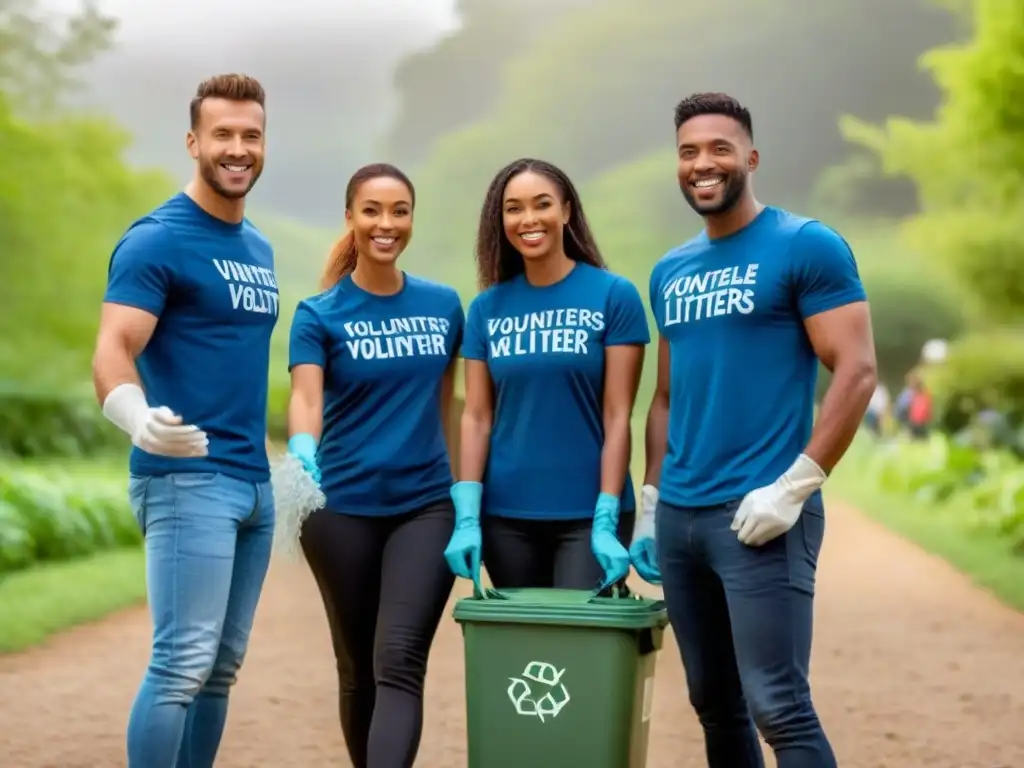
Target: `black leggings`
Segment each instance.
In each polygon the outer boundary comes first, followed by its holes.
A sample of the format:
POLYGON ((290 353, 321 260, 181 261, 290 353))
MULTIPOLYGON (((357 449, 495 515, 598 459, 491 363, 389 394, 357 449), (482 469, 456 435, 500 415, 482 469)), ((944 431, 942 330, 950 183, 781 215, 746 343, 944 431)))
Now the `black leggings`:
MULTIPOLYGON (((603 572, 592 551, 591 544, 592 519, 561 521, 526 520, 485 516, 482 521, 483 561, 494 588, 554 588, 587 590, 599 588, 604 579, 603 572)), ((617 534, 619 539, 628 548, 632 535, 635 521, 635 512, 621 512, 619 519, 617 534)))
POLYGON ((319 587, 327 613, 338 670, 340 722, 354 768, 412 768, 421 738, 423 714, 423 691, 429 650, 455 580, 442 555, 454 528, 454 510, 449 500, 404 515, 383 517, 352 516, 325 510, 315 511, 303 525, 301 545, 319 587))

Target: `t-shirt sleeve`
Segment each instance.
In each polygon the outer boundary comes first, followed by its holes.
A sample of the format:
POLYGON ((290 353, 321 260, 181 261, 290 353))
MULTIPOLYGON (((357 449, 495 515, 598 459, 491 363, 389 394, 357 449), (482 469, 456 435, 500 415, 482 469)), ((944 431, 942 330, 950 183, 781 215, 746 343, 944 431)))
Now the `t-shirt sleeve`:
POLYGON ((166 305, 173 283, 173 265, 179 261, 173 233, 164 225, 154 221, 146 221, 135 226, 125 233, 115 248, 110 259, 104 302, 129 306, 159 316, 166 305))
POLYGON ((465 359, 487 361, 487 341, 484 331, 484 319, 481 304, 481 297, 477 296, 470 305, 466 320, 460 355, 465 359))
POLYGON ((315 365, 325 369, 327 362, 327 336, 323 325, 315 311, 306 301, 299 303, 294 315, 290 329, 289 348, 289 372, 297 365, 315 365))
POLYGON ((464 310, 460 299, 456 298, 456 305, 450 315, 450 321, 452 325, 451 342, 451 353, 450 357, 454 359, 459 356, 463 342, 466 322, 464 310))
POLYGON ((608 297, 605 338, 604 342, 605 346, 648 344, 650 340, 650 332, 644 305, 638 290, 631 282, 623 278, 618 278, 613 283, 608 297))
POLYGON ((802 227, 795 237, 792 250, 792 258, 795 294, 800 315, 805 318, 852 303, 866 300, 866 295, 851 248, 839 234, 820 222, 810 222, 802 227))

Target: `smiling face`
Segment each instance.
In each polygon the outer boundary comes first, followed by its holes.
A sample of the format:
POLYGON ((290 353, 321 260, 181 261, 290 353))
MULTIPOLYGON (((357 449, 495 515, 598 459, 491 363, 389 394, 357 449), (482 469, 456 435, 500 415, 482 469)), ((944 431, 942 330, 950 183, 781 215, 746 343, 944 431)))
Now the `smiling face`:
POLYGON ((198 124, 188 133, 187 144, 190 155, 197 161, 201 177, 215 193, 226 199, 243 199, 256 183, 263 169, 265 148, 265 114, 262 106, 254 101, 238 101, 220 98, 206 98, 201 105, 198 124))
POLYGON ((412 192, 406 184, 398 179, 383 176, 368 179, 360 184, 346 213, 346 221, 353 235, 359 258, 367 258, 379 264, 393 264, 411 240, 413 212, 412 192))
POLYGON ((510 179, 504 191, 502 206, 503 226, 506 238, 525 260, 542 260, 563 250, 563 233, 570 216, 569 206, 564 201, 564 193, 555 182, 543 174, 528 170, 520 173, 510 179))
POLYGON ((725 213, 732 209, 748 190, 749 176, 757 167, 758 155, 749 136, 739 122, 725 115, 707 114, 691 118, 681 125, 677 133, 678 177, 681 190, 689 205, 701 216, 712 216, 725 213))

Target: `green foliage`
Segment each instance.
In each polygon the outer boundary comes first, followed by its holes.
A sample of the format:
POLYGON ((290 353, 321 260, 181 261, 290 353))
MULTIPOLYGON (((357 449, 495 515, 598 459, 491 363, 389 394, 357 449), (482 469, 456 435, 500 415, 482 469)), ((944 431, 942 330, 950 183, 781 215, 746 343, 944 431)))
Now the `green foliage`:
POLYGON ((869 463, 868 478, 885 493, 911 497, 925 505, 959 504, 970 510, 969 524, 975 529, 994 532, 1005 538, 1010 549, 1024 557, 1024 462, 1007 452, 983 451, 957 443, 942 435, 937 434, 923 442, 897 442, 874 453, 869 463))
POLYGON ((975 293, 992 319, 1004 321, 1015 316, 1024 302, 1024 238, 1018 224, 1024 211, 1024 145, 1020 140, 1024 127, 1024 19, 1017 4, 996 0, 974 0, 968 8, 974 36, 963 44, 938 48, 923 56, 922 63, 933 76, 944 97, 933 122, 925 123, 894 117, 877 127, 848 117, 841 125, 847 139, 877 154, 887 175, 908 177, 916 183, 923 211, 907 229, 912 243, 949 265, 965 287, 975 293))
POLYGON ((0 319, 0 370, 4 378, 32 386, 65 384, 87 375, 111 248, 127 225, 170 193, 170 183, 160 174, 137 172, 127 167, 122 158, 128 139, 114 126, 101 120, 66 116, 30 122, 4 109, 3 96, 0 92, 0 144, 6 148, 0 162, 0 253, 0 302, 5 307, 0 319))
POLYGON ((1012 429, 1019 429, 1024 423, 1024 333, 1018 328, 1009 327, 975 332, 961 338, 951 345, 948 359, 944 364, 928 371, 928 381, 943 405, 942 420, 944 429, 954 433, 968 426, 982 411, 989 410, 1002 414, 1012 429))
MULTIPOLYGON (((892 391, 898 391, 902 386, 905 375, 919 363, 922 346, 932 338, 954 338, 964 329, 966 320, 962 301, 946 281, 934 275, 900 266, 885 267, 876 263, 862 275, 871 306, 872 322, 880 377, 892 391)), ((887 251, 883 251, 874 257, 880 257, 887 251)))
POLYGON ((70 559, 113 547, 136 545, 141 541, 141 532, 128 505, 123 484, 92 477, 88 482, 61 473, 54 465, 41 472, 20 468, 16 465, 0 465, 0 573, 22 569, 38 562, 70 559))
POLYGON ((67 392, 42 394, 15 389, 0 391, 0 454, 22 458, 55 457, 83 457, 124 449, 125 436, 106 419, 92 397, 67 392))
POLYGON ((846 138, 876 154, 887 174, 911 179, 917 188, 923 212, 905 225, 904 236, 909 248, 928 253, 957 280, 963 292, 972 297, 982 331, 956 342, 947 365, 928 373, 938 397, 944 429, 958 432, 977 420, 982 411, 1006 421, 1010 431, 1019 429, 1024 413, 1024 346, 1020 343, 1019 317, 1024 304, 1024 192, 1024 20, 1018 5, 1000 0, 975 0, 960 3, 963 18, 969 22, 974 35, 965 43, 934 49, 921 58, 923 66, 932 74, 944 97, 933 121, 925 123, 892 116, 880 127, 850 118, 841 124, 846 138))

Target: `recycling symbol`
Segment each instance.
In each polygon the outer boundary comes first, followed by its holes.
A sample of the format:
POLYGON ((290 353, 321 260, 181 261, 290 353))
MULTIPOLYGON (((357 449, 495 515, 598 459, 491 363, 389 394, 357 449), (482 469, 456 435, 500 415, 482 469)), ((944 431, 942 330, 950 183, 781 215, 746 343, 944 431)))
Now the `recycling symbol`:
POLYGON ((512 677, 507 692, 518 714, 522 716, 536 717, 543 723, 546 718, 555 718, 570 701, 569 692, 561 681, 565 669, 559 670, 553 665, 547 662, 531 661, 526 666, 520 677, 512 677))

